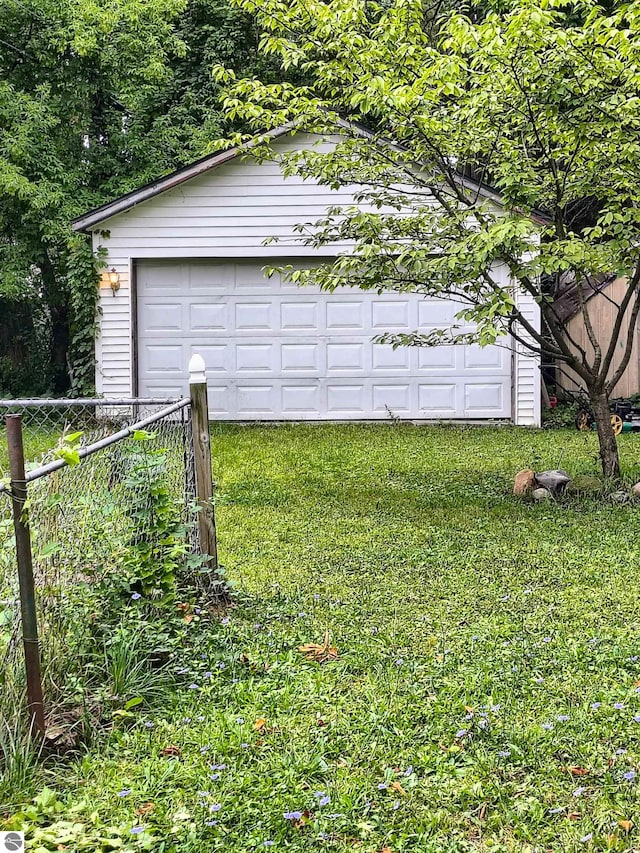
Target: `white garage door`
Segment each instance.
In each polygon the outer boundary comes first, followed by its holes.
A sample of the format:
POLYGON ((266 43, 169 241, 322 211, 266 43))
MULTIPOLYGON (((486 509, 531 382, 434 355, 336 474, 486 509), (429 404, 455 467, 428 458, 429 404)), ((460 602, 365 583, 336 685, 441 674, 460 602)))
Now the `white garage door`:
POLYGON ((210 412, 213 419, 246 420, 287 419, 298 420, 385 419, 394 416, 419 419, 454 418, 509 418, 511 413, 511 354, 507 348, 467 346, 399 349, 373 344, 371 338, 385 331, 427 330, 451 322, 458 307, 445 301, 428 301, 411 294, 378 294, 350 288, 331 294, 283 283, 277 275, 268 280, 260 271, 265 262, 142 261, 137 264, 139 393, 144 396, 177 396, 188 393, 188 361, 194 352, 205 358, 209 387, 210 412))

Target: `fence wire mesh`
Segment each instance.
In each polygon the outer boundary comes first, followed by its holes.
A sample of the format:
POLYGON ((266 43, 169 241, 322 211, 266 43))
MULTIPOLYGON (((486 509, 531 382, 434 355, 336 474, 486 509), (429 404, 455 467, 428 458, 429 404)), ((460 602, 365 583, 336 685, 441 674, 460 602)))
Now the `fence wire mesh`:
MULTIPOLYGON (((142 401, 89 405, 75 401, 51 404, 5 403, 0 409, 3 425, 6 413, 22 415, 27 478, 62 453, 73 453, 149 418, 153 420, 143 428, 51 473, 29 482, 27 508, 31 533, 39 628, 45 671, 52 678, 60 678, 60 659, 68 653, 71 633, 76 643, 83 635, 82 622, 97 619, 95 590, 107 581, 116 589, 121 579, 123 601, 138 594, 137 586, 126 588, 132 579, 123 568, 136 554, 149 562, 154 559, 154 542, 171 523, 174 537, 183 535, 186 551, 196 551, 194 456, 189 401, 169 412, 166 401, 142 401)), ((21 686, 19 597, 10 495, 8 489, 0 494, 0 679, 6 688, 21 686)), ((7 438, 0 443, 0 467, 5 480, 8 473, 7 438)), ((162 590, 146 590, 148 594, 161 596, 162 590)))

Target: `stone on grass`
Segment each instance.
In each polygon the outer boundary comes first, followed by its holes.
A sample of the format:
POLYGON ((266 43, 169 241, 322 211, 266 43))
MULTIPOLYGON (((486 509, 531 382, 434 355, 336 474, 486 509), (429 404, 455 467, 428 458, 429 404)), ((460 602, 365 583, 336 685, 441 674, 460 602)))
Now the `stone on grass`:
POLYGON ((610 501, 614 503, 623 504, 629 502, 630 498, 629 494, 623 490, 618 490, 611 493, 609 497, 610 501))
POLYGON ((634 484, 631 489, 631 495, 634 497, 640 497, 640 482, 639 482, 635 484, 634 484))
POLYGON ((551 492, 546 488, 540 487, 532 490, 532 496, 535 501, 542 501, 551 498, 551 492))
POLYGON ((536 484, 540 487, 545 488, 553 494, 562 494, 565 490, 571 479, 567 472, 561 469, 542 472, 535 475, 536 484))
POLYGON ((575 493, 581 492, 584 493, 598 493, 602 490, 603 484, 601 480, 595 476, 583 474, 579 474, 575 476, 567 487, 568 491, 575 493))
POLYGON ((535 472, 531 469, 524 469, 517 473, 514 480, 513 493, 515 495, 522 495, 527 494, 532 490, 535 479, 535 472))

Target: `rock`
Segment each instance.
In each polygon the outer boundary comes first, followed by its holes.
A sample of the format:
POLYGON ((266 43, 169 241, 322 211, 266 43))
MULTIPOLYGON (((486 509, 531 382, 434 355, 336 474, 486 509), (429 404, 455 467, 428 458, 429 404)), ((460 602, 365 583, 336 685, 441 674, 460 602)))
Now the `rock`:
POLYGON ((640 482, 639 482, 635 484, 634 484, 631 489, 631 495, 634 497, 640 497, 640 482))
POLYGON ((601 480, 594 476, 583 474, 577 474, 571 481, 567 488, 567 489, 573 493, 599 493, 602 489, 603 485, 601 480))
POLYGON ((532 496, 536 502, 542 501, 551 498, 551 492, 545 488, 540 487, 532 490, 532 496))
POLYGON ((535 479, 535 472, 531 469, 524 469, 517 473, 514 480, 513 493, 515 495, 522 495, 527 494, 532 490, 535 479))
POLYGON ((553 494, 562 494, 565 490, 571 479, 567 472, 563 470, 552 470, 535 474, 535 480, 537 485, 548 490, 553 494))

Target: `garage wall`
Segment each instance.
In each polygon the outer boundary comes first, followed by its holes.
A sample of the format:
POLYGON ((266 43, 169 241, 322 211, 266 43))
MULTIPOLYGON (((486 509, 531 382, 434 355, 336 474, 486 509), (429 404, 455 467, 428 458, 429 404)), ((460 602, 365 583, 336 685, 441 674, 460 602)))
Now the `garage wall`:
MULTIPOLYGON (((109 396, 125 396, 136 392, 132 366, 132 280, 135 273, 135 260, 197 258, 250 258, 267 261, 285 254, 292 259, 308 255, 309 249, 299 244, 293 228, 301 222, 312 221, 325 215, 327 207, 338 204, 354 204, 353 193, 346 188, 336 191, 296 177, 283 178, 277 162, 258 163, 240 158, 227 162, 102 223, 93 235, 94 248, 103 247, 108 253, 107 265, 120 273, 120 291, 114 296, 105 281, 100 292, 101 321, 96 347, 97 367, 97 392, 109 396), (273 236, 282 237, 284 242, 265 246, 264 241, 273 236)), ((537 367, 534 360, 520 354, 515 356, 514 377, 519 383, 514 392, 513 410, 518 424, 539 425, 539 396, 536 392, 537 367)), ((313 138, 297 135, 277 141, 273 148, 283 151, 313 144, 313 138)), ((343 247, 337 245, 316 251, 313 257, 330 256, 343 247)), ((538 309, 532 301, 528 309, 535 316, 538 309)))

